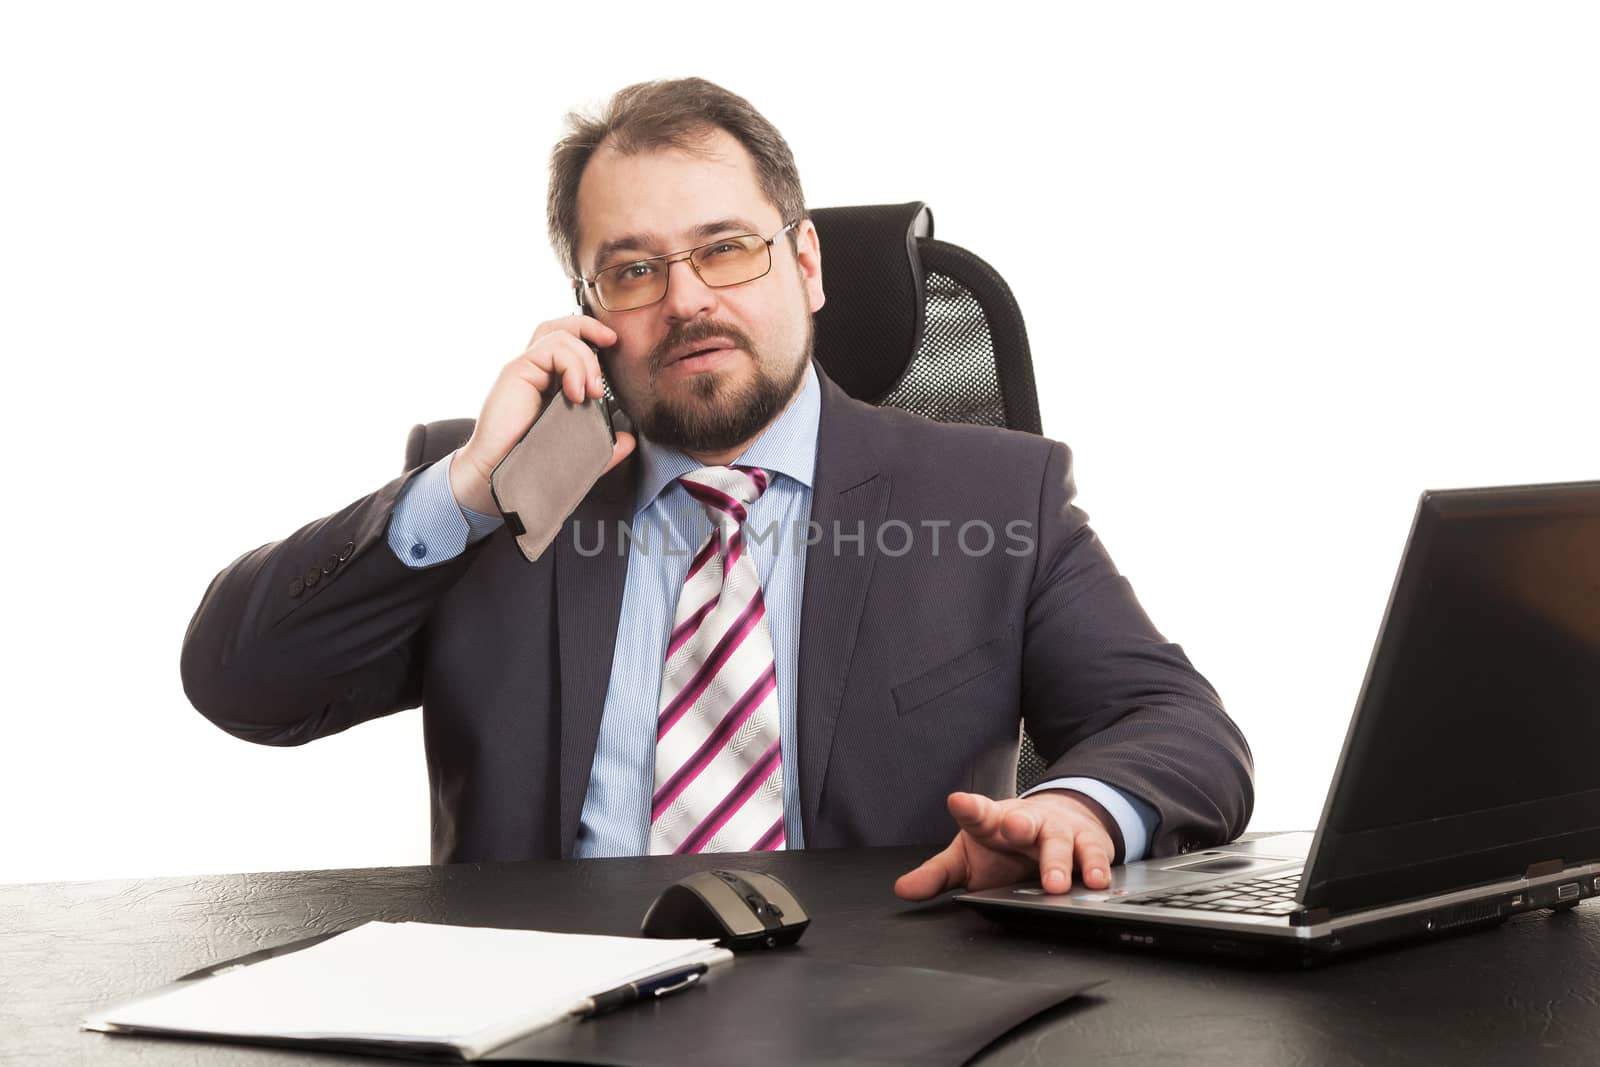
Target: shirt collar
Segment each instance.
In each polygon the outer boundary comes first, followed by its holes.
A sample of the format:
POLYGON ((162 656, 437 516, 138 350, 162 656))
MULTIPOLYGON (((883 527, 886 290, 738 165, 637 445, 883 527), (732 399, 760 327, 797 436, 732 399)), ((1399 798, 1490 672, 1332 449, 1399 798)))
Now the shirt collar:
MULTIPOLYGON (((783 413, 733 462, 738 465, 759 467, 775 475, 783 475, 810 488, 813 482, 820 408, 820 389, 814 365, 808 365, 799 394, 783 413)), ((700 468, 702 464, 679 450, 656 444, 639 435, 641 466, 634 514, 644 511, 677 478, 700 468)))

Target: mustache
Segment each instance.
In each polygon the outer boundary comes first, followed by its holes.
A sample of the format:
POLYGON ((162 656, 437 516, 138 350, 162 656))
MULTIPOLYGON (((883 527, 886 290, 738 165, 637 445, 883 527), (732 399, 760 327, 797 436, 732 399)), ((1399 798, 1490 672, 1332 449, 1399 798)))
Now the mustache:
POLYGON ((736 326, 707 319, 698 319, 673 326, 668 333, 650 352, 648 358, 648 367, 652 377, 661 370, 669 353, 683 346, 717 338, 726 339, 753 356, 755 352, 754 346, 745 333, 736 326))

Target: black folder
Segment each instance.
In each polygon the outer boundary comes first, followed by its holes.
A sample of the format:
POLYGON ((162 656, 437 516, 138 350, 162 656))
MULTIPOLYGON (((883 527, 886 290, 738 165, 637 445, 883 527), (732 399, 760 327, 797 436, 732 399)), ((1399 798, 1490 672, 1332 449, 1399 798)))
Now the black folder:
POLYGON ((1059 985, 1018 982, 922 968, 859 965, 812 959, 797 950, 740 956, 731 966, 719 968, 698 989, 603 1016, 559 1024, 495 1050, 485 1060, 675 1067, 788 1067, 792 1065, 916 1065, 920 1067, 958 1067, 1017 1026, 1099 984, 1065 972, 1059 985))

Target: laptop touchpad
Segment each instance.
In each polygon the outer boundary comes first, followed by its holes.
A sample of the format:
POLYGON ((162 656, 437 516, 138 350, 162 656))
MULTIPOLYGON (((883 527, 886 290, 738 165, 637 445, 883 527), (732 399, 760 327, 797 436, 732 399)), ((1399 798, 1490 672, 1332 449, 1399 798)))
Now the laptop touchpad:
POLYGON ((1210 858, 1206 858, 1182 864, 1162 867, 1162 870, 1201 874, 1239 873, 1277 866, 1289 861, 1285 858, 1223 854, 1210 858))

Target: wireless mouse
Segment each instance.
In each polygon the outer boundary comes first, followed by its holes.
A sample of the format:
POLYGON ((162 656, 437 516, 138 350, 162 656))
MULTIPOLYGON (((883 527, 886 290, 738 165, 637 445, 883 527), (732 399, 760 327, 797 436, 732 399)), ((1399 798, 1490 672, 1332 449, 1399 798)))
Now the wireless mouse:
POLYGON ((774 876, 743 870, 711 870, 696 873, 669 886, 653 901, 640 926, 643 936, 661 938, 712 938, 728 949, 770 948, 795 943, 811 920, 790 889, 774 876))

